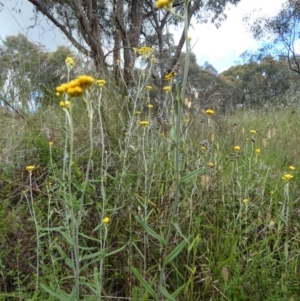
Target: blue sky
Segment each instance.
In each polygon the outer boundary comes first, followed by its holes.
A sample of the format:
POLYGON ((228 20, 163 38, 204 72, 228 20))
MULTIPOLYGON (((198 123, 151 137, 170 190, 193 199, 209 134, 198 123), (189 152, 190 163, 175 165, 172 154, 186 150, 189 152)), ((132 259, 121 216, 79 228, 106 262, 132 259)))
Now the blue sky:
MULTIPOLYGON (((197 57, 198 63, 202 66, 206 60, 215 67, 220 72, 224 71, 234 64, 242 53, 247 50, 255 50, 260 46, 251 36, 242 20, 246 13, 250 13, 255 9, 261 12, 253 13, 253 16, 260 14, 275 14, 280 8, 284 0, 241 0, 237 7, 232 6, 228 6, 227 11, 228 18, 218 30, 214 25, 208 24, 199 25, 195 23, 189 33, 192 35, 193 51, 197 57)), ((44 20, 40 22, 34 29, 27 27, 34 22, 29 19, 33 17, 32 6, 28 1, 19 1, 17 2, 21 9, 22 14, 14 12, 13 8, 15 1, 4 0, 4 9, 0 14, 0 36, 2 39, 9 35, 15 35, 19 33, 23 33, 31 40, 45 45, 47 49, 53 50, 59 45, 70 45, 70 42, 52 25, 44 20)), ((175 40, 180 38, 175 36, 175 40)))

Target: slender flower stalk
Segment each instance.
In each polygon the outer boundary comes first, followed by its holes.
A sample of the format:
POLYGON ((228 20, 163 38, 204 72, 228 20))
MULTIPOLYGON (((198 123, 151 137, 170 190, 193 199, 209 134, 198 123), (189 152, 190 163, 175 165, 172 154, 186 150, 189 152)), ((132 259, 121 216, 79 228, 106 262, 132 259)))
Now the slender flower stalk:
POLYGON ((30 199, 30 203, 26 194, 24 194, 27 201, 30 213, 35 225, 36 237, 36 289, 35 287, 36 291, 37 291, 39 287, 39 268, 40 256, 39 258, 40 251, 39 232, 38 224, 35 211, 33 199, 32 182, 32 173, 35 169, 35 166, 32 165, 28 166, 26 168, 29 174, 29 183, 30 199))
POLYGON ((179 93, 178 97, 177 116, 176 129, 176 133, 177 141, 175 147, 175 183, 176 187, 175 192, 175 199, 172 205, 171 212, 172 217, 167 230, 167 234, 165 240, 165 244, 163 254, 162 265, 160 273, 159 288, 160 288, 156 296, 156 301, 160 300, 161 288, 165 286, 166 275, 165 275, 167 252, 168 254, 168 247, 172 232, 172 226, 175 221, 176 216, 176 212, 178 208, 180 198, 179 194, 180 190, 180 149, 179 140, 181 135, 182 119, 182 109, 183 99, 185 99, 185 93, 186 89, 188 72, 189 68, 189 62, 191 49, 190 48, 190 42, 188 38, 188 29, 189 25, 188 20, 188 12, 189 0, 185 0, 184 15, 184 30, 186 45, 186 55, 181 93, 179 93))

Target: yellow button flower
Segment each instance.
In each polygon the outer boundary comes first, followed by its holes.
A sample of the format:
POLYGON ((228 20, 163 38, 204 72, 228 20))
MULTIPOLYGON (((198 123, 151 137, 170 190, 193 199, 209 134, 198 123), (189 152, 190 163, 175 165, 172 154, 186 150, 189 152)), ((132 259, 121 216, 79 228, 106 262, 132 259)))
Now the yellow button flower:
POLYGON ((209 161, 208 166, 212 168, 213 166, 214 168, 214 165, 211 161, 210 163, 209 161))
POLYGON ((294 176, 288 173, 284 174, 284 176, 282 178, 282 180, 287 181, 291 180, 294 176))
POLYGON ((30 166, 26 166, 26 170, 30 173, 35 169, 35 166, 31 165, 33 166, 28 165, 30 166))
POLYGON ((147 121, 140 121, 140 125, 144 127, 149 125, 149 122, 147 121))
POLYGON ((74 66, 74 61, 71 57, 67 57, 65 61, 65 64, 68 66, 74 66))
POLYGON ((110 218, 109 217, 105 217, 105 219, 104 217, 102 221, 103 223, 104 224, 108 224, 110 222, 110 218))
POLYGON ((171 8, 172 6, 173 0, 158 0, 156 3, 156 7, 159 9, 166 8, 171 8))
POLYGON ((151 104, 149 104, 147 105, 149 109, 152 109, 153 107, 153 105, 151 104))
POLYGON ((240 150, 240 146, 234 146, 233 148, 234 152, 239 152, 240 150))
POLYGON ((214 114, 214 111, 211 109, 207 109, 205 112, 206 115, 210 116, 214 114))
POLYGON ((258 147, 255 151, 256 154, 259 154, 261 152, 259 148, 258 147))
POLYGON ((293 171, 296 169, 293 165, 290 165, 289 168, 292 172, 293 171))
POLYGON ((250 133, 254 135, 255 134, 258 132, 255 130, 250 130, 250 133))
POLYGON ((151 85, 147 85, 146 88, 149 92, 152 88, 152 86, 151 85))
POLYGON ((53 142, 49 142, 49 146, 52 147, 53 146, 53 142))
POLYGON ((106 83, 106 81, 102 79, 101 80, 97 80, 96 82, 99 87, 103 87, 106 83))
POLYGON ((167 86, 163 87, 163 90, 167 92, 171 91, 171 86, 167 86))

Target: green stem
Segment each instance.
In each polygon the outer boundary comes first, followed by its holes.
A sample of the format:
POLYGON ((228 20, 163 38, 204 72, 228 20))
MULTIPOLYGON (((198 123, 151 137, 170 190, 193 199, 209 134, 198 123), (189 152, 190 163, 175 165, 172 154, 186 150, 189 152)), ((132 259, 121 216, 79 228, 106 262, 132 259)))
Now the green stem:
POLYGON ((186 87, 189 67, 190 47, 188 37, 188 16, 189 0, 185 0, 184 17, 184 27, 186 46, 186 58, 185 62, 182 89, 178 96, 178 107, 176 127, 176 133, 175 158, 175 175, 176 181, 175 200, 172 205, 171 212, 171 220, 168 226, 167 234, 165 240, 165 245, 164 249, 163 256, 162 266, 160 274, 159 289, 156 297, 156 301, 160 299, 161 292, 161 288, 165 286, 165 276, 166 260, 168 251, 168 247, 172 232, 172 225, 175 219, 176 213, 177 208, 179 203, 180 181, 180 159, 179 161, 180 153, 180 142, 182 117, 182 105, 185 94, 186 87))
POLYGON ((39 241, 39 236, 38 225, 35 212, 33 200, 32 185, 32 172, 29 172, 30 184, 30 198, 32 210, 32 216, 34 220, 36 231, 36 291, 38 290, 39 282, 39 252, 40 248, 39 241))

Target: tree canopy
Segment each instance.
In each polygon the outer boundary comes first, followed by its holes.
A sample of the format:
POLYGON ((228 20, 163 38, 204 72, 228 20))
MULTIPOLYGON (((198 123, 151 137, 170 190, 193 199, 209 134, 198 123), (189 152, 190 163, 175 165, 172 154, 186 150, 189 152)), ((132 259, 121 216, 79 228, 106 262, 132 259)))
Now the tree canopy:
MULTIPOLYGON (((167 31, 167 26, 171 24, 178 25, 182 20, 176 19, 169 11, 157 9, 153 0, 116 0, 112 1, 88 0, 57 0, 53 1, 39 0, 26 0, 34 5, 36 18, 42 15, 48 18, 70 41, 79 51, 92 59, 99 71, 105 72, 108 67, 113 67, 117 77, 118 69, 118 62, 122 61, 124 76, 128 82, 131 78, 135 57, 133 49, 143 44, 147 44, 150 48, 155 43, 158 48, 158 60, 162 55, 164 46, 163 41, 163 36, 167 31)), ((188 18, 190 23, 192 16, 199 22, 206 22, 211 21, 218 25, 226 18, 224 10, 228 3, 236 4, 241 0, 228 0, 216 1, 210 0, 205 2, 200 0, 193 0, 188 2, 189 8, 189 14, 188 18)), ((163 70, 160 72, 170 72, 176 65, 185 42, 184 33, 182 32, 180 40, 173 55, 169 59, 168 70, 163 70)), ((180 12, 186 4, 185 1, 180 1, 174 0, 173 7, 175 11, 180 12)))

